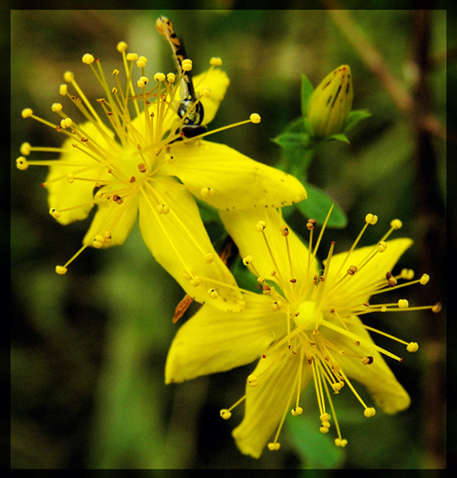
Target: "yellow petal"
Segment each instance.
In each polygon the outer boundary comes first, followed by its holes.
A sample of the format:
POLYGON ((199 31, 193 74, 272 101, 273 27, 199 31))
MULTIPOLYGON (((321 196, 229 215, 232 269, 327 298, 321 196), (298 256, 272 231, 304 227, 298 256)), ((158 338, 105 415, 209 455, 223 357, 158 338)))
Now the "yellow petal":
MULTIPOLYGON (((387 248, 384 252, 376 254, 363 268, 359 270, 352 276, 343 281, 335 290, 335 296, 329 295, 329 300, 336 309, 340 309, 351 308, 368 300, 370 296, 368 292, 364 295, 360 295, 360 290, 369 290, 369 285, 384 278, 387 272, 391 272, 398 260, 408 247, 410 247, 413 241, 408 238, 399 238, 387 242, 387 248)), ((341 276, 345 274, 350 265, 354 265, 359 268, 370 254, 374 251, 376 246, 368 246, 354 250, 348 259, 347 253, 341 253, 333 256, 328 274, 326 287, 328 291, 331 287, 341 276)))
POLYGON ((239 249, 241 257, 252 256, 252 263, 255 268, 264 278, 278 281, 279 276, 283 279, 282 283, 286 283, 292 279, 296 279, 295 287, 304 286, 307 278, 317 273, 317 260, 311 258, 308 269, 308 250, 298 236, 290 229, 287 238, 289 246, 291 260, 289 261, 286 239, 281 233, 280 227, 286 224, 280 212, 274 209, 252 209, 243 211, 220 212, 220 216, 227 230, 239 249), (266 225, 264 230, 269 246, 269 250, 262 234, 254 228, 259 221, 264 221, 266 225), (277 273, 276 277, 271 277, 271 273, 274 269, 277 273))
MULTIPOLYGON (((244 418, 240 425, 234 430, 232 434, 240 451, 255 458, 259 458, 268 442, 272 441, 284 413, 288 414, 293 407, 292 402, 296 396, 297 379, 301 354, 293 355, 289 353, 281 359, 283 350, 278 350, 261 358, 253 374, 259 377, 257 386, 253 387, 248 384, 246 386, 246 406, 244 418)), ((303 366, 301 391, 310 383, 312 378, 311 367, 303 366)))
POLYGON ((348 326, 349 330, 360 337, 360 344, 358 345, 351 339, 334 331, 327 328, 322 330, 322 334, 325 334, 325 338, 336 345, 340 349, 345 351, 345 355, 338 355, 337 360, 345 374, 351 379, 354 379, 364 385, 372 396, 378 406, 386 413, 392 414, 406 409, 410 403, 409 395, 403 387, 398 381, 381 354, 373 348, 374 342, 367 330, 361 325, 362 321, 356 316, 351 316, 351 322, 348 326), (374 360, 370 365, 363 365, 360 359, 352 358, 350 354, 358 356, 372 356, 374 360))
POLYGON ((205 305, 189 320, 180 328, 172 343, 167 359, 165 371, 165 383, 181 382, 204 375, 226 371, 252 362, 260 357, 279 334, 284 333, 285 322, 283 316, 271 310, 272 299, 261 295, 245 295, 245 301, 246 305, 244 310, 235 313, 218 311, 212 307, 205 305))
POLYGON ((194 84, 197 96, 203 95, 203 88, 209 88, 211 93, 209 97, 202 96, 201 100, 204 110, 203 124, 207 124, 212 121, 217 112, 218 108, 224 97, 230 81, 226 73, 218 68, 213 68, 202 74, 197 75, 194 79, 194 84))
MULTIPOLYGON (((121 204, 116 204, 113 200, 109 200, 104 197, 95 201, 98 208, 90 227, 83 240, 83 244, 92 245, 95 236, 99 234, 103 235, 105 231, 111 232, 111 242, 104 245, 107 247, 117 245, 122 245, 125 241, 130 233, 137 219, 138 205, 138 198, 135 196, 130 196, 121 204)), ((108 188, 101 188, 100 191, 106 191, 108 188)))
POLYGON ((231 273, 222 261, 214 249, 202 222, 199 211, 191 194, 179 183, 171 178, 155 176, 154 181, 150 182, 147 188, 140 192, 139 219, 140 228, 144 241, 156 259, 179 283, 188 294, 198 302, 203 303, 207 302, 221 310, 240 310, 244 304, 242 296, 231 273), (167 214, 159 213, 157 208, 164 204, 169 210, 167 214), (212 262, 207 262, 208 254, 212 254, 212 262), (192 285, 191 277, 197 278, 192 285))
MULTIPOLYGON (((67 149, 49 170, 46 180, 46 187, 48 191, 48 207, 60 210, 71 208, 63 213, 57 220, 60 224, 66 225, 75 221, 86 219, 93 206, 92 199, 96 180, 101 181, 109 179, 109 175, 106 168, 100 165, 79 149, 72 147, 78 140, 69 138, 63 143, 62 148, 67 149), (72 172, 79 178, 87 178, 94 179, 94 182, 76 180, 70 184, 65 177, 72 172)), ((89 122, 81 126, 84 133, 90 137, 92 142, 105 145, 103 137, 93 124, 89 122)), ((106 130, 112 138, 113 132, 106 130)))
POLYGON ((306 191, 302 184, 294 177, 282 171, 255 161, 225 145, 204 141, 188 144, 176 143, 172 148, 171 152, 175 159, 175 163, 164 166, 163 172, 178 177, 197 198, 201 199, 219 210, 227 210, 271 207, 275 208, 293 204, 306 198, 306 191), (209 188, 211 194, 205 194, 209 188))

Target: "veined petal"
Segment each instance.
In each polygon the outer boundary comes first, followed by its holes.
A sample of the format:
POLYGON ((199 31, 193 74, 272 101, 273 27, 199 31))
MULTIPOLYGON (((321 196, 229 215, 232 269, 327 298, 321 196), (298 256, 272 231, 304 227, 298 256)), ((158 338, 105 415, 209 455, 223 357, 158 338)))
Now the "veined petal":
POLYGON ((205 305, 189 320, 180 328, 172 343, 168 354, 165 372, 165 383, 181 382, 204 375, 226 371, 252 362, 260 357, 280 334, 284 332, 284 321, 279 317, 277 312, 271 310, 271 299, 261 295, 245 295, 245 308, 240 312, 223 312, 205 305))
MULTIPOLYGON (((258 377, 258 384, 254 387, 248 384, 246 386, 246 397, 245 414, 241 423, 232 433, 237 445, 242 453, 259 459, 263 450, 277 429, 284 414, 290 412, 292 402, 297 393, 299 364, 301 359, 300 354, 294 355, 288 351, 284 354, 283 349, 278 349, 277 351, 267 354, 265 358, 261 358, 253 374, 258 377)), ((307 366, 302 369, 301 392, 311 382, 312 376, 311 367, 307 366)))
POLYGON ((284 172, 253 160, 231 148, 225 145, 203 141, 190 144, 178 144, 173 147, 173 154, 176 160, 173 164, 164 166, 163 171, 171 175, 178 177, 195 196, 220 210, 227 210, 271 207, 275 208, 293 204, 306 198, 306 191, 302 184, 294 177, 284 172))
POLYGON ((217 112, 218 108, 224 97, 230 81, 227 75, 223 70, 217 68, 213 68, 205 72, 194 77, 194 86, 198 96, 202 95, 201 100, 204 110, 203 124, 207 124, 212 121, 217 112), (209 88, 211 92, 210 96, 206 98, 203 94, 203 88, 209 88))
POLYGON ((287 238, 291 261, 289 259, 286 238, 282 236, 280 228, 286 224, 280 211, 273 209, 252 209, 243 211, 220 212, 220 216, 226 229, 237 245, 239 249, 241 257, 252 256, 252 263, 256 270, 265 278, 278 282, 278 277, 283 277, 283 283, 295 278, 299 286, 303 284, 309 275, 308 267, 312 272, 311 278, 317 271, 317 260, 310 257, 310 261, 308 266, 308 249, 294 232, 290 228, 287 238), (259 221, 263 221, 267 224, 264 232, 268 242, 269 250, 261 232, 257 231, 255 227, 259 221), (271 273, 275 269, 277 277, 271 277, 271 273))
MULTIPOLYGON (((86 219, 93 206, 93 193, 96 181, 102 181, 109 178, 107 168, 101 165, 79 149, 72 146, 76 141, 70 138, 63 143, 62 148, 69 151, 63 153, 54 165, 50 166, 46 181, 46 187, 48 191, 48 207, 67 211, 56 219, 60 224, 66 225, 75 221, 86 219), (76 173, 77 178, 92 179, 95 181, 89 181, 77 179, 71 184, 61 179, 76 173)), ((88 122, 80 127, 94 142, 104 141, 102 136, 92 123, 88 122)), ((107 130, 107 134, 112 137, 113 133, 107 130)))
POLYGON ((179 183, 171 178, 156 176, 139 192, 139 224, 144 241, 156 259, 179 283, 188 294, 198 302, 203 303, 207 302, 221 310, 239 310, 245 305, 242 296, 230 271, 222 261, 214 249, 202 222, 198 208, 192 195, 179 183), (159 213, 162 206, 170 209, 168 213, 159 213), (211 254, 211 263, 208 258, 211 254))
MULTIPOLYGON (((91 245, 96 235, 109 231, 111 235, 111 242, 105 244, 105 247, 116 245, 122 245, 125 241, 130 233, 137 219, 138 205, 138 197, 134 195, 127 198, 122 204, 118 204, 111 200, 109 200, 104 197, 95 201, 98 207, 98 209, 94 217, 90 227, 83 240, 83 244, 91 245)), ((100 191, 106 190, 106 188, 101 188, 100 191)))
MULTIPOLYGON (((376 254, 365 266, 343 282, 339 284, 336 290, 337 296, 328 299, 333 302, 331 305, 338 309, 346 309, 362 303, 369 299, 369 292, 365 295, 360 294, 360 290, 370 290, 369 285, 384 278, 387 272, 390 272, 406 249, 411 246, 413 241, 408 238, 400 238, 387 241, 387 248, 384 252, 376 254)), ((331 260, 331 266, 328 272, 327 283, 328 290, 335 281, 339 279, 343 273, 352 264, 360 267, 368 256, 375 251, 376 246, 367 246, 362 248, 354 250, 348 259, 346 253, 342 253, 334 255, 331 260)))
POLYGON ((369 333, 363 326, 363 324, 359 317, 351 316, 351 323, 346 322, 350 331, 356 334, 360 337, 360 345, 356 345, 355 341, 330 329, 325 329, 325 337, 330 341, 345 351, 345 355, 338 355, 337 360, 345 374, 351 379, 352 378, 363 384, 367 389, 379 407, 386 413, 392 414, 406 409, 410 403, 410 398, 403 386, 399 383, 382 356, 373 346, 374 342, 369 333), (352 354, 359 356, 372 356, 374 360, 370 365, 363 365, 360 360, 355 359, 349 355, 352 354))

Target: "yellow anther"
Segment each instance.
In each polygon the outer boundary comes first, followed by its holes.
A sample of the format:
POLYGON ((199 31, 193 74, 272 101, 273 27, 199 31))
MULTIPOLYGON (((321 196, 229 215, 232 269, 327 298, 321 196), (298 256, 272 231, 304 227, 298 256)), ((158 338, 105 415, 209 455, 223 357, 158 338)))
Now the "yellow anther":
POLYGON ((329 421, 325 421, 321 423, 321 427, 322 426, 326 428, 330 428, 331 426, 330 422, 329 421))
POLYGON ((423 285, 427 284, 429 282, 430 278, 430 276, 429 275, 424 273, 421 277, 420 280, 420 284, 423 285))
POLYGON ((62 96, 66 96, 68 91, 68 86, 65 84, 61 84, 59 88, 59 94, 62 96))
POLYGON ((210 60, 210 65, 213 66, 221 66, 222 64, 222 59, 219 57, 212 57, 210 60))
POLYGON ((214 299, 218 298, 218 292, 214 289, 209 289, 207 292, 210 298, 214 299))
POLYGON ((408 344, 406 348, 408 352, 414 353, 415 351, 416 353, 419 348, 419 346, 417 342, 412 342, 408 344))
POLYGON ((244 258, 243 259, 243 263, 245 266, 249 265, 252 261, 253 257, 250 255, 249 255, 244 258))
POLYGON ((33 110, 30 108, 26 108, 22 110, 21 114, 23 118, 27 118, 33 115, 33 110))
POLYGON ((144 68, 146 65, 147 61, 148 61, 146 57, 142 56, 141 55, 136 63, 136 66, 139 68, 144 68))
POLYGON ((401 228, 402 226, 402 221, 398 219, 393 219, 390 224, 393 229, 397 230, 401 228))
POLYGON ((211 96, 211 90, 208 86, 204 86, 202 89, 202 91, 203 97, 208 98, 211 96))
POLYGON ((258 222, 255 227, 255 228, 257 232, 261 232, 265 229, 266 225, 267 224, 263 221, 258 221, 258 222))
POLYGON ((184 59, 182 62, 182 70, 185 71, 191 71, 192 69, 192 60, 188 59, 184 59))
POLYGON ((104 240, 103 236, 99 235, 97 235, 94 239, 93 243, 93 247, 99 249, 103 246, 104 242, 104 240))
POLYGON ((194 287, 198 287, 201 283, 201 278, 197 276, 195 276, 190 280, 190 284, 194 287))
POLYGON ((94 56, 91 54, 87 53, 83 55, 82 60, 83 63, 88 65, 92 64, 95 60, 94 56))
POLYGON ((281 304, 279 302, 275 301, 271 306, 271 309, 274 311, 280 310, 281 308, 281 304))
POLYGON ((125 52, 128 47, 127 43, 123 41, 122 41, 117 44, 117 50, 122 53, 123 52, 125 52))
POLYGON ((400 309, 405 309, 409 307, 409 303, 407 299, 399 299, 397 304, 400 309))
POLYGON ((325 427, 326 426, 321 426, 319 430, 320 430, 320 432, 324 434, 329 432, 329 428, 325 427))
POLYGON ((61 214, 57 209, 53 208, 52 207, 49 211, 49 214, 52 216, 56 219, 58 219, 61 215, 61 214))
POLYGON ((105 231, 104 230, 103 237, 105 243, 110 243, 112 240, 112 235, 110 231, 105 231))
POLYGON ((365 365, 369 365, 373 363, 374 359, 372 356, 367 356, 362 358, 362 363, 365 365))
POLYGON ((370 213, 368 214, 367 214, 365 218, 365 222, 372 225, 376 224, 378 220, 378 218, 377 216, 370 213))
POLYGON ((16 165, 19 170, 26 170, 29 166, 25 157, 24 158, 23 156, 16 159, 16 165))
POLYGON ((174 83, 176 79, 176 75, 173 73, 168 73, 167 76, 167 81, 170 83, 174 83))
POLYGON ((205 187, 201 189, 201 195, 204 197, 210 197, 212 196, 214 192, 212 188, 208 187, 205 187))
POLYGON ((256 387, 258 384, 258 377, 256 375, 252 374, 250 374, 247 379, 248 383, 251 387, 256 387))
POLYGON ((278 442, 271 442, 267 444, 269 451, 276 451, 280 449, 280 443, 278 442))
POLYGON ((321 414, 319 418, 321 421, 322 422, 326 421, 328 422, 331 418, 330 414, 326 412, 322 414, 321 414))
POLYGON ((366 407, 364 411, 364 416, 369 418, 374 416, 376 412, 375 408, 371 407, 366 407))
POLYGON ((169 213, 170 211, 170 207, 166 204, 158 204, 156 207, 156 209, 159 214, 163 214, 165 215, 169 213))
POLYGON ((154 74, 154 81, 161 82, 163 82, 165 79, 166 78, 164 73, 160 72, 158 72, 154 74))
POLYGON ((137 82, 137 86, 140 88, 144 88, 146 85, 146 83, 142 80, 140 78, 137 82))
POLYGON ((113 76, 118 76, 120 72, 121 71, 115 68, 112 73, 113 76))
POLYGON ((72 183, 74 182, 74 175, 73 173, 69 173, 68 175, 67 173, 67 182, 71 184, 72 183))
POLYGON ((387 248, 387 243, 385 241, 381 241, 378 245, 377 247, 377 251, 381 253, 385 251, 387 248))
POLYGON ((26 142, 25 142, 21 145, 20 149, 20 153, 25 156, 26 156, 30 155, 31 151, 31 147, 30 143, 26 142))
POLYGON ((63 107, 61 103, 53 103, 51 107, 51 110, 54 112, 58 112, 62 111, 63 107))
POLYGON ((295 407, 291 410, 291 414, 294 416, 297 416, 302 414, 303 412, 303 408, 301 407, 295 407))
POLYGON ((229 419, 231 416, 231 412, 227 409, 221 409, 220 412, 220 416, 225 420, 229 419))
POLYGON ((331 386, 333 390, 335 393, 339 393, 344 384, 344 382, 339 382, 335 383, 332 383, 331 386))
POLYGON ((348 269, 347 271, 348 275, 354 275, 357 271, 357 266, 353 265, 351 265, 348 269))
POLYGON ((280 228, 281 234, 283 237, 284 235, 284 237, 289 235, 289 230, 286 226, 281 226, 280 228))
POLYGON ((343 439, 337 438, 334 441, 335 445, 340 447, 344 447, 346 446, 348 442, 347 439, 343 439))
POLYGON ((431 312, 437 313, 441 311, 442 305, 442 304, 438 302, 438 303, 433 306, 432 306, 431 310, 433 311, 431 312))
POLYGON ((67 268, 63 266, 59 265, 57 265, 55 269, 56 273, 60 275, 62 275, 66 274, 67 270, 67 268))
POLYGON ((214 254, 212 253, 207 253, 206 255, 205 253, 204 259, 207 264, 208 262, 208 264, 213 262, 214 260, 214 254))
POLYGON ((74 79, 74 73, 70 71, 66 71, 63 76, 64 80, 64 81, 68 82, 72 82, 74 79))
POLYGON ((402 269, 400 274, 403 279, 409 280, 413 279, 414 275, 414 270, 404 268, 406 269, 402 269))
POLYGON ((173 164, 175 161, 175 157, 168 153, 164 155, 164 160, 168 163, 173 164))
POLYGON ((317 222, 316 220, 311 218, 312 219, 308 219, 306 226, 308 230, 313 230, 317 222))
POLYGON ((138 60, 138 54, 134 53, 129 53, 126 55, 126 59, 129 61, 134 61, 138 60))
POLYGON ((259 114, 255 113, 254 113, 250 115, 250 119, 252 123, 257 124, 259 124, 261 122, 261 118, 259 114))

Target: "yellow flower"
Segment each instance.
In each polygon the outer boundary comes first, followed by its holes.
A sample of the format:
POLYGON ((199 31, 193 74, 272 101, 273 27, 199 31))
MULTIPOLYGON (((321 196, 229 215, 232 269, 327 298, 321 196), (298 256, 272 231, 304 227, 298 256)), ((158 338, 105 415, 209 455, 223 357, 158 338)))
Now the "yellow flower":
MULTIPOLYGON (((97 100, 98 108, 90 102, 77 82, 73 73, 66 71, 59 93, 68 99, 84 119, 81 123, 59 103, 54 103, 51 110, 59 116, 59 122, 53 123, 34 115, 28 107, 21 113, 24 118, 32 117, 66 137, 61 148, 36 147, 24 142, 16 166, 23 171, 30 165, 49 166, 49 173, 43 185, 48 191, 50 214, 63 225, 87 218, 95 204, 98 209, 83 241, 83 247, 66 264, 55 267, 59 274, 66 274, 68 265, 88 246, 100 248, 124 243, 138 217, 141 232, 147 246, 157 260, 181 285, 191 297, 202 303, 208 300, 223 310, 239 310, 243 305, 241 293, 233 288, 235 281, 213 248, 200 216, 195 197, 218 209, 229 210, 259 207, 279 207, 306 199, 306 190, 294 177, 257 162, 224 145, 206 141, 202 138, 211 133, 200 127, 191 139, 182 132, 188 123, 192 108, 187 105, 186 111, 178 116, 182 83, 193 65, 187 58, 180 74, 155 73, 153 81, 145 75, 146 58, 126 51, 128 46, 121 41, 116 48, 121 53, 126 82, 122 83, 120 70, 115 69, 109 83, 100 62, 88 53, 81 60, 91 68, 103 90, 103 98, 97 100), (60 158, 31 161, 26 158, 33 151, 60 153, 60 158)), ((210 70, 194 78, 196 102, 203 105, 204 116, 201 123, 204 127, 213 119, 230 83, 226 73, 219 69, 220 59, 214 58, 210 70)), ((250 119, 239 123, 260 122, 260 116, 254 113, 250 119)))
MULTIPOLYGON (((366 324, 358 317, 374 312, 396 313, 421 307, 410 307, 406 299, 393 303, 370 303, 369 299, 414 283, 424 284, 429 280, 427 274, 413 282, 411 270, 403 270, 399 275, 392 275, 391 270, 412 241, 406 238, 386 240, 392 231, 402 226, 399 220, 392 221, 391 228, 375 246, 356 249, 356 245, 367 226, 376 223, 378 217, 368 214, 362 231, 348 252, 336 254, 332 243, 322 271, 315 256, 326 224, 315 238, 315 220, 309 220, 309 250, 285 223, 277 210, 250 211, 221 213, 228 231, 239 248, 243 262, 256 277, 263 290, 261 294, 243 291, 246 307, 241 313, 215 312, 211 306, 204 306, 178 330, 168 355, 165 374, 166 383, 181 382, 201 375, 225 371, 260 359, 254 371, 247 378, 245 395, 232 407, 221 410, 221 418, 230 418, 234 407, 246 400, 245 418, 232 433, 242 453, 259 458, 267 445, 270 450, 279 450, 278 437, 284 421, 289 412, 296 417, 303 413, 300 394, 313 381, 319 410, 316 424, 324 434, 334 425, 336 432, 335 445, 345 446, 348 440, 342 437, 331 396, 349 388, 362 406, 366 417, 374 416, 375 408, 365 403, 352 383, 352 379, 364 384, 379 407, 387 413, 395 413, 408 407, 410 398, 383 359, 383 355, 401 361, 400 357, 376 345, 368 331, 386 335, 366 324), (403 278, 409 282, 400 283, 403 278)), ((417 351, 418 344, 387 336, 403 344, 409 352, 417 351)), ((437 313, 441 306, 437 304, 431 308, 437 313)))
POLYGON ((342 65, 326 76, 313 92, 308 103, 307 117, 312 127, 313 131, 315 137, 322 138, 334 134, 340 133, 352 107, 353 97, 353 92, 351 71, 349 65, 342 65))

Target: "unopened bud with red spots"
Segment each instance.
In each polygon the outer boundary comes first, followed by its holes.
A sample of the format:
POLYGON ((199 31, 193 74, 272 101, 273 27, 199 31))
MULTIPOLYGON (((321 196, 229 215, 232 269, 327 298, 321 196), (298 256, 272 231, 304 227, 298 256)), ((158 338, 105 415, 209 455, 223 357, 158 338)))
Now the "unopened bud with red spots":
POLYGON ((349 65, 342 65, 334 70, 328 75, 324 79, 316 88, 309 99, 307 113, 307 117, 312 128, 314 137, 323 138, 333 134, 341 133, 345 122, 352 108, 353 96, 353 91, 351 71, 349 65))

